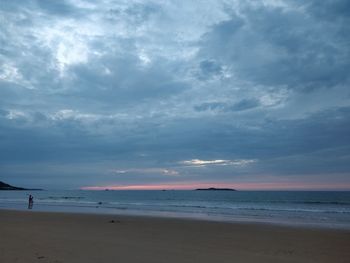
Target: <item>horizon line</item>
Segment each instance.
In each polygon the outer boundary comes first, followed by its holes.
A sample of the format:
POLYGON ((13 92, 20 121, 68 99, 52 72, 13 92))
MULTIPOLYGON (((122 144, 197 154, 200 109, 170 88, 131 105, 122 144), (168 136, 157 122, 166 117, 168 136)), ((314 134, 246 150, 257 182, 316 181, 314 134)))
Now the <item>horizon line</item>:
POLYGON ((322 184, 300 183, 241 183, 237 184, 209 183, 180 183, 182 184, 176 183, 178 184, 165 184, 143 185, 113 185, 85 186, 78 188, 81 190, 191 190, 213 188, 226 188, 233 189, 239 191, 350 191, 350 184, 322 184))

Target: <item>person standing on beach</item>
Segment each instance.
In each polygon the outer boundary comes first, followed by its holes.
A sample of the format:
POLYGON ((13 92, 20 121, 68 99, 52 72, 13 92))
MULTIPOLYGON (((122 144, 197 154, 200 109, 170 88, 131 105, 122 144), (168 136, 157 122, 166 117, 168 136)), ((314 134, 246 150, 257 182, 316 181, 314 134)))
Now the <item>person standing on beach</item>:
POLYGON ((29 195, 29 199, 28 202, 29 200, 28 205, 28 209, 32 209, 33 205, 33 196, 31 195, 29 195))

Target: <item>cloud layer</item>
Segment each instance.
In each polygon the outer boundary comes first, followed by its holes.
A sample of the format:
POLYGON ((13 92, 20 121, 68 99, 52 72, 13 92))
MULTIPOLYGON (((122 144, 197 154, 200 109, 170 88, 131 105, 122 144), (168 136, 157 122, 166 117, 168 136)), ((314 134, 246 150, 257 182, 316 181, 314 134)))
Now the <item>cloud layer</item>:
POLYGON ((129 187, 133 185, 206 184, 274 183, 320 185, 341 184, 350 189, 350 81, 348 72, 350 67, 350 23, 348 13, 350 5, 346 0, 305 1, 273 0, 249 1, 228 0, 208 1, 205 6, 201 1, 124 1, 104 0, 98 3, 87 0, 73 0, 57 1, 31 0, 23 2, 4 0, 0 6, 0 180, 32 187, 55 188, 71 188, 106 185, 129 187))

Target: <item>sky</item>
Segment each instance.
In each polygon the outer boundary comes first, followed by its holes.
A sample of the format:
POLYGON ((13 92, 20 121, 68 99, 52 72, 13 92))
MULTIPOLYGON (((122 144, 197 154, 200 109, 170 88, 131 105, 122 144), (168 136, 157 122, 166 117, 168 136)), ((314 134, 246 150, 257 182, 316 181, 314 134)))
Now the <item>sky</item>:
POLYGON ((267 189, 316 190, 350 190, 350 2, 346 0, 141 0, 1 0, 0 7, 0 180, 18 186, 51 189, 189 189, 200 187, 230 187, 242 190, 267 189))

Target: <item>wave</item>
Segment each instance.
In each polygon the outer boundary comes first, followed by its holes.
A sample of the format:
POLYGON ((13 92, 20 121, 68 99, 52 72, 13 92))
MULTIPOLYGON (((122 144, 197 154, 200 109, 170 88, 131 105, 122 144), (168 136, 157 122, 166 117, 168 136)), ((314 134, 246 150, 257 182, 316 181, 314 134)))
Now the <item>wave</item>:
POLYGON ((266 201, 245 201, 245 202, 264 203, 270 203, 293 204, 306 204, 323 205, 346 205, 350 206, 350 201, 296 201, 290 200, 286 201, 276 200, 268 200, 266 201))
MULTIPOLYGON (((242 212, 246 211, 267 212, 305 213, 350 214, 349 202, 343 201, 313 201, 273 202, 269 201, 261 202, 223 202, 219 203, 211 202, 200 202, 202 201, 183 203, 169 202, 169 200, 163 202, 159 200, 156 202, 152 201, 134 202, 121 202, 89 200, 81 196, 49 196, 47 197, 39 197, 35 199, 35 204, 41 205, 39 204, 51 205, 93 207, 97 206, 102 208, 115 209, 130 209, 154 211, 165 210, 183 212, 190 212, 191 208, 195 212, 201 213, 214 212, 219 214, 226 213, 226 212, 236 214, 240 211, 242 212), (331 205, 325 207, 319 206, 320 204, 331 205), (302 204, 306 206, 299 206, 302 204)), ((22 198, 8 198, 0 198, 0 203, 27 203, 29 200, 22 198)))
MULTIPOLYGON (((284 207, 280 206, 276 203, 271 203, 270 207, 268 202, 263 206, 259 203, 228 203, 224 203, 220 205, 215 204, 211 204, 208 202, 204 203, 187 203, 149 202, 112 202, 92 200, 86 200, 85 197, 77 196, 62 196, 58 197, 52 196, 47 197, 36 198, 34 203, 47 205, 54 204, 60 204, 70 206, 70 205, 79 206, 98 206, 106 208, 114 208, 118 209, 122 207, 123 209, 128 208, 136 209, 140 210, 144 209, 149 210, 169 209, 174 210, 183 210, 187 211, 191 209, 200 210, 215 210, 219 213, 225 210, 230 211, 260 211, 283 212, 292 212, 299 213, 297 212, 320 213, 337 213, 350 214, 350 208, 345 206, 339 207, 326 207, 322 209, 316 204, 325 203, 325 202, 300 202, 288 203, 291 204, 311 204, 316 206, 310 207, 312 206, 295 207, 284 204, 284 207)), ((21 198, 1 198, 0 202, 19 203, 25 203, 29 200, 21 198)), ((339 204, 339 202, 327 202, 333 204, 339 204)))
POLYGON ((308 209, 304 208, 282 207, 284 208, 278 207, 269 207, 247 206, 226 206, 204 205, 180 204, 169 204, 151 203, 153 204, 147 203, 122 203, 110 202, 112 203, 107 203, 109 208, 119 208, 120 206, 124 207, 128 207, 134 209, 141 209, 145 208, 157 210, 167 208, 174 208, 179 210, 186 209, 184 212, 186 212, 190 209, 196 209, 204 211, 209 211, 216 210, 217 213, 221 213, 226 210, 227 211, 263 211, 286 212, 294 212, 299 213, 297 212, 318 213, 333 213, 350 214, 350 209, 314 209, 310 208, 308 209))
POLYGON ((80 200, 85 198, 86 197, 74 196, 48 196, 50 197, 40 198, 37 199, 41 200, 47 200, 45 199, 54 200, 61 200, 59 199, 68 200, 80 200))
POLYGON ((350 211, 338 210, 328 210, 312 209, 308 209, 290 208, 236 208, 239 210, 264 211, 271 211, 282 212, 280 211, 289 212, 299 212, 318 213, 335 213, 346 214, 350 214, 350 211))

